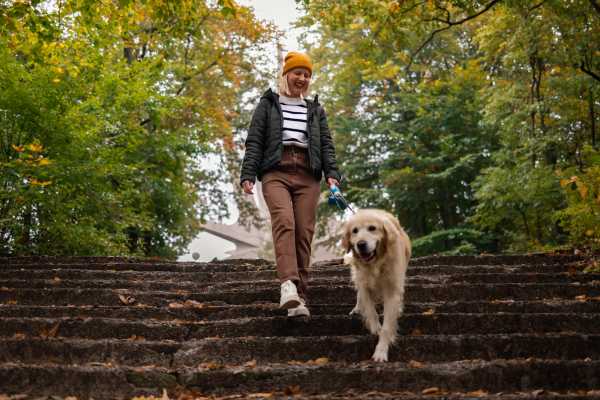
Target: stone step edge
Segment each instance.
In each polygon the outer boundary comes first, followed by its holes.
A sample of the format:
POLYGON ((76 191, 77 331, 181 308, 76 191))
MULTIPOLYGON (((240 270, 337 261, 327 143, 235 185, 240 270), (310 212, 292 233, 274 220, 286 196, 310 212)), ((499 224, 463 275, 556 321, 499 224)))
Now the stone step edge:
MULTIPOLYGON (((78 343, 91 344, 113 343, 147 345, 151 346, 160 345, 170 345, 182 348, 192 348, 200 344, 215 342, 236 342, 240 340, 269 341, 280 341, 284 342, 299 341, 315 341, 327 339, 362 339, 375 341, 376 337, 366 333, 362 335, 331 335, 306 337, 302 336, 287 337, 283 336, 254 336, 193 338, 180 342, 168 339, 160 340, 150 340, 143 338, 128 339, 110 338, 103 338, 95 339, 75 337, 44 338, 37 336, 0 336, 0 342, 58 342, 66 344, 78 343)), ((600 333, 563 332, 517 333, 466 334, 423 334, 416 336, 399 336, 398 340, 405 338, 422 341, 446 339, 450 341, 461 339, 469 340, 478 339, 487 339, 530 338, 583 338, 588 339, 600 338, 600 333)))
POLYGON ((421 392, 434 384, 444 391, 462 391, 483 389, 492 392, 513 392, 524 389, 517 376, 533 376, 535 383, 526 383, 527 389, 540 389, 553 390, 559 382, 546 381, 545 373, 550 372, 554 375, 561 373, 561 379, 570 383, 559 390, 569 391, 597 389, 597 378, 587 379, 600 371, 600 361, 572 360, 544 360, 529 358, 525 359, 465 360, 444 363, 430 364, 423 368, 412 368, 405 362, 387 363, 374 363, 370 361, 352 363, 316 362, 292 365, 282 363, 262 365, 222 366, 208 363, 196 368, 132 367, 96 366, 66 366, 58 364, 42 364, 0 363, 0 378, 6 378, 12 386, 4 386, 3 390, 13 390, 19 393, 26 388, 30 393, 55 391, 67 382, 77 386, 68 385, 70 396, 81 392, 98 394, 98 398, 109 398, 131 396, 140 391, 162 393, 164 388, 171 390, 183 387, 207 393, 227 394, 278 389, 304 383, 307 393, 333 392, 354 387, 360 382, 361 389, 382 390, 399 390, 389 379, 403 381, 403 389, 421 392), (96 389, 98 385, 106 388, 110 387, 111 392, 101 393, 96 389), (326 381, 336 383, 323 389, 326 381), (370 384, 363 386, 365 376, 370 384), (33 380, 36 375, 43 381, 33 380), (348 384, 349 378, 355 384, 348 384), (586 375, 586 380, 579 379, 586 375))
MULTIPOLYGON (((53 323, 68 321, 81 322, 94 321, 132 323, 146 323, 160 325, 167 325, 171 324, 184 325, 206 325, 235 323, 242 324, 251 321, 268 321, 275 320, 296 321, 280 314, 271 316, 258 316, 242 318, 232 318, 217 320, 183 320, 176 318, 172 320, 146 318, 142 319, 97 317, 54 317, 50 318, 38 317, 0 317, 0 321, 39 321, 53 323)), ((421 313, 406 313, 399 317, 398 321, 400 324, 403 318, 426 317, 436 318, 437 317, 483 317, 496 318, 500 316, 512 317, 516 316, 529 317, 541 316, 559 318, 566 318, 575 316, 595 319, 600 317, 600 311, 595 313, 530 313, 526 314, 520 313, 503 312, 495 313, 421 313)), ((347 314, 335 314, 333 315, 312 315, 308 321, 313 320, 333 320, 343 318, 344 320, 350 318, 347 314)), ((378 315, 382 318, 382 313, 378 315)))
MULTIPOLYGON (((275 264, 247 264, 249 268, 245 265, 235 264, 196 264, 176 263, 172 264, 150 263, 127 263, 105 264, 6 264, 0 264, 0 268, 5 271, 41 271, 54 270, 109 271, 167 272, 178 273, 209 273, 252 272, 269 271, 276 272, 275 264)), ((574 262, 562 262, 558 261, 542 264, 538 263, 496 264, 453 264, 417 265, 409 263, 408 269, 413 271, 434 269, 483 270, 497 268, 516 270, 521 268, 538 269, 555 269, 559 267, 584 270, 586 264, 585 260, 574 262)), ((314 265, 310 266, 310 271, 349 270, 349 265, 341 262, 324 265, 314 265)))

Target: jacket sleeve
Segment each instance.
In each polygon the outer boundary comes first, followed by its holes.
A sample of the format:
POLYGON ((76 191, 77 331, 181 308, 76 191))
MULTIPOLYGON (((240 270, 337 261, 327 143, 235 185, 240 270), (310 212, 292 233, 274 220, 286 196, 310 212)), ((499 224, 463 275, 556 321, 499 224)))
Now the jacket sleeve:
POLYGON ((338 170, 336 161, 335 148, 328 126, 326 114, 323 108, 320 106, 319 121, 320 125, 321 147, 321 156, 324 174, 326 178, 333 178, 340 182, 341 180, 341 176, 338 170))
POLYGON ((262 98, 253 115, 245 143, 245 153, 242 163, 240 185, 243 181, 248 180, 254 183, 259 168, 262 161, 268 125, 268 111, 269 101, 262 98))

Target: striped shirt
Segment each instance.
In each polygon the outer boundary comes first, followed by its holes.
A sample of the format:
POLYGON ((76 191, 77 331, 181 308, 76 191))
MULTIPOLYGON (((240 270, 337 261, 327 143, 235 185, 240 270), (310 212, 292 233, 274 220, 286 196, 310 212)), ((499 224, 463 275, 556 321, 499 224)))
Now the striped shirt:
POLYGON ((282 133, 283 139, 283 145, 293 145, 306 148, 308 147, 307 128, 307 104, 302 98, 291 98, 286 96, 280 95, 280 102, 283 120, 283 129, 282 133))

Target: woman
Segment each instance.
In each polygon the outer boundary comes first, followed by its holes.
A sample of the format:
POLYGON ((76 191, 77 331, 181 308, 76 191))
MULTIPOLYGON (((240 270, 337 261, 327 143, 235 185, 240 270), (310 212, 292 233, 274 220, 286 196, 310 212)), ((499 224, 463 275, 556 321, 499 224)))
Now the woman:
POLYGON ((320 189, 320 181, 324 173, 328 185, 339 185, 340 175, 337 169, 334 146, 328 127, 325 112, 318 102, 318 95, 312 101, 306 99, 312 75, 312 62, 305 53, 289 52, 278 78, 278 95, 269 89, 262 96, 253 116, 245 144, 246 148, 241 170, 241 185, 245 193, 252 194, 256 177, 262 181, 264 197, 270 212, 278 277, 281 283, 280 307, 288 310, 288 316, 309 316, 307 293, 308 271, 320 189))

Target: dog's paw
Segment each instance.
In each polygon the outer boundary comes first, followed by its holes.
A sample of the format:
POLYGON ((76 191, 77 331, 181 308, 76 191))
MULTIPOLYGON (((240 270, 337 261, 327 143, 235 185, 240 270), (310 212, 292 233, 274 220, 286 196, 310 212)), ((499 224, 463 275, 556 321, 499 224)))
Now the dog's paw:
POLYGON ((380 348, 380 346, 377 346, 374 353, 373 352, 372 360, 376 362, 387 362, 388 360, 388 353, 387 349, 380 348))
POLYGON ((354 307, 349 313, 348 315, 351 316, 358 315, 356 316, 360 315, 360 311, 359 311, 358 307, 354 307))

